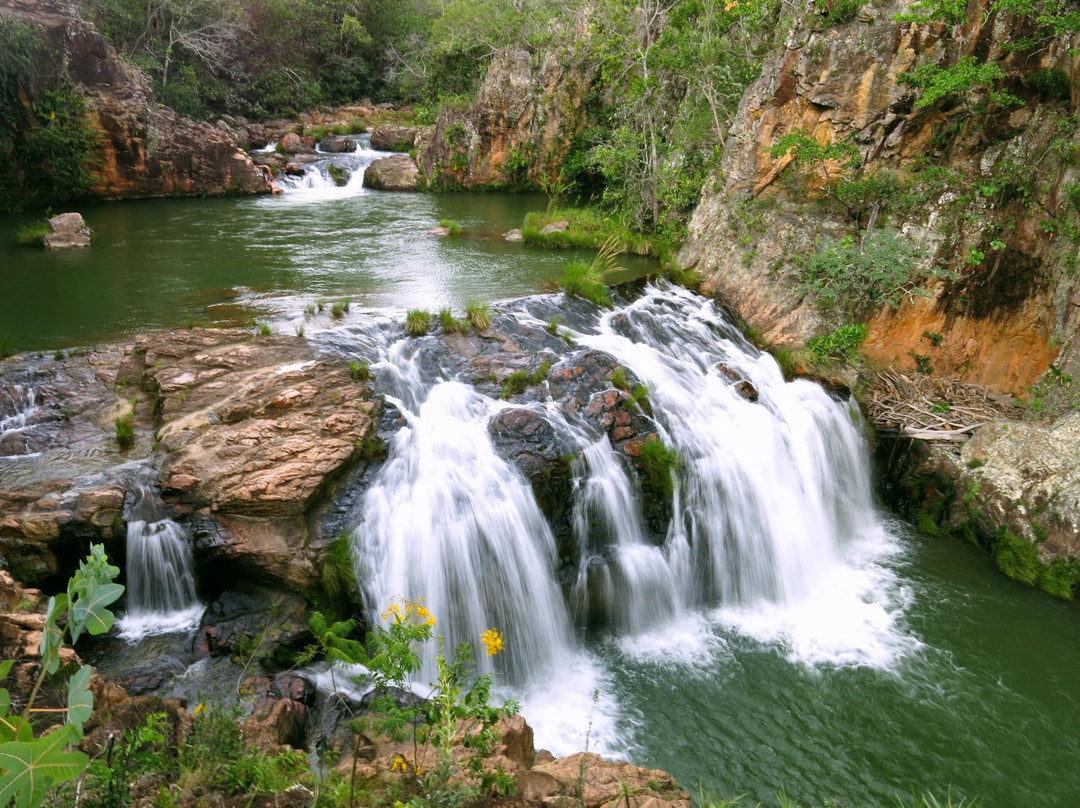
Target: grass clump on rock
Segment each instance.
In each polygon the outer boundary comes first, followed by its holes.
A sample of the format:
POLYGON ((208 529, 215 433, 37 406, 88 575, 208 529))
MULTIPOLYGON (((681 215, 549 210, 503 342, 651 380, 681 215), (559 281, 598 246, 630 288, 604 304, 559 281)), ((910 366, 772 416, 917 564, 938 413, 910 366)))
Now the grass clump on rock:
POLYGON ((479 332, 485 331, 490 327, 492 320, 492 315, 489 305, 479 301, 473 300, 468 303, 466 309, 466 318, 471 325, 479 332))
POLYGON ((657 437, 651 436, 642 445, 640 452, 642 467, 649 485, 657 492, 665 496, 670 496, 674 493, 675 475, 679 465, 679 459, 675 450, 667 446, 657 437))
POLYGON ((409 336, 418 337, 426 335, 429 331, 431 320, 431 314, 425 310, 417 309, 409 309, 406 315, 405 331, 409 336))
POLYGON ((33 246, 40 247, 44 246, 44 242, 45 236, 49 234, 51 230, 49 223, 45 219, 28 224, 23 227, 18 229, 15 234, 17 243, 22 246, 33 246))
POLYGON ((334 319, 339 319, 343 318, 345 314, 349 312, 350 308, 350 302, 348 299, 339 301, 333 303, 331 307, 331 314, 334 319))
POLYGON ((468 333, 469 327, 469 320, 456 318, 449 307, 440 308, 439 317, 441 326, 445 334, 460 333, 464 334, 468 333))
POLYGON ((349 364, 350 377, 355 381, 367 381, 371 379, 373 374, 370 369, 369 363, 365 360, 359 361, 351 361, 349 364))
POLYGON ((443 219, 438 222, 438 227, 443 228, 447 230, 448 235, 455 236, 462 234, 462 228, 459 222, 455 220, 443 219))
POLYGON ((616 257, 620 252, 620 245, 615 237, 610 237, 603 245, 594 259, 588 264, 581 262, 572 262, 565 267, 563 274, 558 282, 560 287, 569 295, 581 297, 588 300, 601 307, 611 307, 613 303, 610 292, 605 284, 606 278, 622 269, 615 263, 616 257))

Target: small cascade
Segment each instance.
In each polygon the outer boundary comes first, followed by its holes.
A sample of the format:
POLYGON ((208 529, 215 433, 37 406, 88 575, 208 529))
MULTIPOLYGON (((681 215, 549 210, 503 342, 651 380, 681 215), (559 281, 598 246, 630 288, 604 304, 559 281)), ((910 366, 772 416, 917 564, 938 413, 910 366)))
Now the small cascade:
POLYGON ((146 636, 192 630, 197 626, 205 608, 198 601, 190 536, 183 526, 157 512, 149 479, 139 479, 138 495, 129 515, 126 542, 126 613, 118 622, 120 636, 133 642, 146 636))
POLYGON ((28 449, 27 435, 37 426, 35 418, 41 410, 37 400, 37 394, 34 388, 17 384, 0 387, 0 455, 25 454, 28 449))
POLYGON ((571 593, 573 611, 578 624, 597 619, 613 625, 622 632, 636 633, 677 615, 681 608, 681 599, 677 581, 661 548, 646 541, 633 486, 625 468, 618 460, 606 436, 587 446, 582 453, 575 488, 573 527, 580 551, 578 572, 571 593))
POLYGON ((378 151, 369 148, 370 135, 362 135, 349 138, 359 143, 355 152, 330 153, 318 152, 318 159, 304 165, 304 173, 300 176, 282 176, 276 180, 284 191, 284 197, 296 200, 311 201, 350 197, 364 192, 363 179, 366 168, 375 160, 389 155, 391 153, 378 151), (334 170, 349 172, 344 185, 339 185, 332 174, 334 170))

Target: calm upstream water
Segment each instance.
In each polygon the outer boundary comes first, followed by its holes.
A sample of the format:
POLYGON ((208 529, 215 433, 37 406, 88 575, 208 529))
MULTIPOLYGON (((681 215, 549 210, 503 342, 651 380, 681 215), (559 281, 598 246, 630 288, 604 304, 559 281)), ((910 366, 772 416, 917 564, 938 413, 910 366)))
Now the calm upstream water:
MULTIPOLYGON (((78 206, 96 237, 92 249, 58 253, 16 246, 13 233, 30 218, 0 216, 0 340, 7 339, 19 350, 48 350, 108 339, 126 338, 142 330, 205 322, 230 323, 286 312, 299 312, 311 302, 349 298, 358 309, 454 308, 460 313, 471 298, 489 302, 552 288, 567 261, 586 256, 536 249, 505 241, 500 234, 520 226, 527 211, 545 211, 547 198, 536 194, 417 194, 374 192, 360 188, 358 169, 350 186, 339 189, 315 171, 307 184, 276 197, 192 200, 153 200, 78 206), (463 236, 441 239, 427 233, 443 218, 460 222, 463 236)), ((626 256, 622 281, 654 269, 652 261, 626 256)), ((361 167, 380 153, 363 150, 354 156, 335 157, 335 162, 355 162, 361 167)))
MULTIPOLYGON (((504 405, 459 382, 421 374, 409 347, 376 327, 366 332, 358 310, 393 311, 511 298, 547 289, 569 256, 524 248, 497 238, 547 202, 530 196, 383 194, 331 187, 315 176, 279 198, 139 202, 83 208, 98 240, 89 252, 57 255, 0 244, 0 335, 24 349, 46 350, 195 321, 233 322, 257 315, 290 329, 310 302, 351 299, 350 329, 336 330, 326 314, 308 322, 309 336, 368 359, 407 420, 356 518, 356 547, 370 562, 364 591, 374 607, 395 594, 426 597, 447 632, 499 625, 509 645, 494 667, 506 695, 520 699, 540 745, 561 753, 589 748, 669 770, 687 787, 774 805, 780 788, 804 805, 880 806, 915 790, 981 797, 986 808, 1068 806, 1080 798, 1080 609, 1013 583, 993 570, 985 553, 958 541, 925 538, 872 507, 858 417, 807 382, 785 383, 772 360, 749 347, 714 307, 675 290, 652 287, 616 317, 610 314, 578 332, 581 345, 611 353, 651 386, 653 406, 665 438, 684 459, 675 508, 680 517, 663 550, 650 545, 637 525, 632 485, 603 439, 562 414, 538 408, 580 451, 578 508, 582 553, 577 582, 552 579, 550 535, 526 485, 491 451, 485 423, 504 405), (753 405, 731 394, 718 362, 753 380, 763 401, 753 405), (584 635, 584 596, 601 602, 617 631, 584 635), (426 233, 440 218, 460 221, 467 235, 440 240, 426 233)), ((179 579, 188 567, 180 527, 148 511, 128 537, 179 579)), ((200 609, 187 583, 162 603, 129 603, 138 634, 142 614, 200 609)), ((522 322, 545 320, 524 301, 509 307, 522 322)), ((637 261, 627 275, 649 270, 637 261)), ((0 234, 19 224, 6 218, 0 234)))

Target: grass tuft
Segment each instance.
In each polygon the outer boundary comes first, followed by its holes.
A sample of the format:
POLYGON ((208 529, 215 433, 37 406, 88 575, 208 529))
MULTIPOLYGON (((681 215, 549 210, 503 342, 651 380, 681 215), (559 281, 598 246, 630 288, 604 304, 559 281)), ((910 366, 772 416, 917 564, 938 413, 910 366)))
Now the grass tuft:
POLYGON ((116 441, 122 449, 128 449, 134 442, 134 427, 131 413, 114 419, 116 441))
MULTIPOLYGON (((331 314, 334 319, 339 319, 343 318, 345 314, 349 312, 350 308, 350 300, 344 299, 333 303, 331 307, 331 314)), ((322 310, 320 305, 320 311, 322 310)))
POLYGON ((654 436, 648 438, 641 447, 640 458, 647 482, 654 491, 666 497, 670 497, 674 493, 675 475, 679 465, 679 459, 675 450, 667 446, 658 438, 654 436))
POLYGON ((364 359, 359 361, 351 361, 349 364, 350 377, 355 381, 367 381, 371 379, 373 375, 370 369, 369 363, 364 359))
POLYGON ((45 220, 39 220, 26 225, 16 230, 15 233, 17 243, 22 246, 33 246, 40 247, 44 246, 44 237, 49 234, 51 230, 49 223, 45 220))
POLYGON ((490 327, 492 320, 492 314, 489 305, 476 300, 468 302, 466 309, 466 318, 479 333, 485 331, 490 327))
POLYGON ((431 322, 431 313, 420 309, 409 309, 406 315, 405 331, 409 336, 416 337, 424 336, 428 333, 431 322))
POLYGON ((454 236, 460 235, 462 232, 462 228, 459 222, 455 220, 443 219, 438 222, 438 227, 447 229, 449 235, 454 236))

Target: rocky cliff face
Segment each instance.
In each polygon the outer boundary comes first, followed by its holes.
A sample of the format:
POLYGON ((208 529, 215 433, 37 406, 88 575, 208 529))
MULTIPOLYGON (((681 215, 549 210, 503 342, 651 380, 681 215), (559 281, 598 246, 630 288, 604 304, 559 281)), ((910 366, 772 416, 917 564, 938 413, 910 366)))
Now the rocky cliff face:
POLYGON ((573 22, 577 36, 572 38, 573 45, 539 54, 512 47, 495 55, 475 101, 466 109, 443 111, 431 136, 421 144, 418 162, 431 187, 496 188, 545 187, 546 182, 554 178, 575 137, 585 125, 584 99, 596 72, 586 55, 588 47, 587 17, 573 22))
POLYGON ((925 296, 909 295, 895 311, 885 308, 872 317, 865 354, 877 362, 913 369, 916 354, 929 357, 935 372, 1021 394, 1055 361, 1071 370, 1080 363, 1080 346, 1071 348, 1076 328, 1076 210, 1066 192, 1080 177, 1075 158, 1080 143, 1070 119, 1078 99, 1069 92, 1080 72, 1071 37, 1057 37, 1027 51, 1012 46, 1032 32, 1024 20, 992 11, 987 1, 968 6, 966 23, 951 31, 945 24, 897 23, 896 15, 913 10, 910 2, 864 6, 854 21, 827 29, 816 14, 800 20, 745 94, 727 144, 721 179, 708 189, 694 215, 680 260, 706 276, 706 289, 724 296, 748 322, 777 344, 799 344, 840 324, 801 291, 799 259, 815 251, 823 239, 857 235, 851 215, 828 197, 828 187, 844 170, 837 160, 800 178, 790 156, 772 157, 769 150, 783 136, 801 130, 820 143, 855 143, 863 165, 856 179, 878 178, 895 184, 860 221, 893 228, 923 252, 917 269, 925 279, 932 265, 956 278, 923 282, 925 296), (994 85, 1019 96, 1019 104, 997 106, 980 89, 919 109, 919 91, 901 81, 901 75, 921 65, 949 66, 968 56, 1002 65, 1004 77, 994 85))
POLYGON ((189 120, 156 103, 147 75, 121 60, 91 24, 74 16, 70 8, 52 0, 0 0, 0 14, 12 15, 36 26, 44 42, 35 70, 32 93, 47 87, 59 79, 70 79, 86 99, 89 123, 100 135, 99 146, 91 162, 95 180, 90 194, 110 199, 265 192, 269 190, 259 170, 225 133, 204 123, 189 120))

